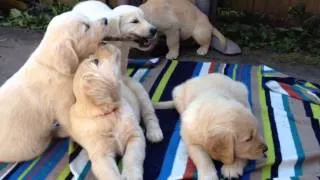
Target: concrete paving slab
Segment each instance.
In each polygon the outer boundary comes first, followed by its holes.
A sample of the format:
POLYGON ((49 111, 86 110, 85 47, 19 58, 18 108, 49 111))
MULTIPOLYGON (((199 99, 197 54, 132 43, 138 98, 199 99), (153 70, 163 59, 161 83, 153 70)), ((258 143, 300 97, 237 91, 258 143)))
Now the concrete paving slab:
MULTIPOLYGON (((247 64, 266 64, 280 71, 297 78, 302 79, 320 84, 320 74, 319 67, 315 66, 302 64, 294 65, 277 63, 270 61, 270 58, 273 54, 269 52, 257 51, 253 51, 247 52, 243 55, 231 56, 224 56, 214 51, 210 51, 206 58, 200 57, 195 54, 196 49, 191 43, 187 43, 183 46, 180 54, 183 60, 190 61, 195 61, 204 60, 209 61, 214 59, 220 62, 228 63, 247 64)), ((2 84, 23 65, 31 53, 39 43, 43 36, 43 32, 32 31, 23 29, 0 28, 0 84, 2 84)), ((138 51, 132 51, 130 54, 131 57, 152 56, 164 56, 167 50, 164 41, 160 41, 159 45, 151 52, 147 53, 143 53, 138 51)))

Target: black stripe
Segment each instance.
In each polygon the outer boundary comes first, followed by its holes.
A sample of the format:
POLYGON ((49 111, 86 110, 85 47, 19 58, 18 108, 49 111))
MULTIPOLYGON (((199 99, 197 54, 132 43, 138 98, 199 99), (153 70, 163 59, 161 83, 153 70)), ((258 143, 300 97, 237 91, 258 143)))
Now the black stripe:
POLYGON ((72 180, 73 176, 73 175, 70 171, 68 175, 65 179, 66 180, 72 180))
MULTIPOLYGON (((148 170, 144 172, 144 179, 156 179, 160 172, 167 148, 176 124, 179 117, 179 114, 175 111, 177 110, 170 109, 166 110, 157 110, 156 113, 160 121, 160 125, 164 135, 164 138, 162 142, 154 144, 147 142, 146 157, 144 164, 144 168, 148 170)), ((174 87, 179 84, 192 77, 193 70, 195 69, 196 63, 192 62, 186 62, 182 63, 178 63, 178 64, 169 81, 165 88, 162 97, 161 95, 161 100, 167 99, 171 99, 171 92, 174 87)), ((160 74, 156 82, 155 80, 153 89, 150 91, 151 96, 154 93, 156 88, 159 84, 160 78, 162 78, 164 73, 168 67, 171 63, 169 61, 164 69, 160 74)))
POLYGON ((130 73, 130 77, 134 77, 133 76, 138 70, 138 68, 134 68, 131 74, 130 73))
POLYGON ((164 66, 162 70, 155 81, 151 88, 149 92, 149 96, 152 97, 152 96, 155 92, 155 91, 159 84, 163 76, 164 75, 171 64, 172 63, 171 61, 167 61, 165 66, 164 66))
MULTIPOLYGON (((278 177, 278 169, 280 164, 282 160, 282 157, 280 149, 280 143, 278 137, 276 125, 274 117, 274 113, 273 109, 271 105, 270 92, 268 89, 265 89, 266 103, 268 110, 268 112, 270 123, 272 134, 274 147, 275 155, 275 161, 271 168, 271 177, 278 177)), ((263 78, 262 81, 263 85, 264 84, 269 80, 264 78, 263 78)))
POLYGON ((80 146, 78 146, 74 149, 76 150, 72 152, 69 156, 69 163, 70 163, 78 156, 82 149, 80 146))
POLYGON ((306 112, 306 116, 309 117, 310 117, 311 124, 315 135, 317 139, 319 144, 320 144, 320 129, 319 122, 318 120, 314 118, 310 104, 311 103, 309 103, 305 101, 303 101, 304 107, 306 112))

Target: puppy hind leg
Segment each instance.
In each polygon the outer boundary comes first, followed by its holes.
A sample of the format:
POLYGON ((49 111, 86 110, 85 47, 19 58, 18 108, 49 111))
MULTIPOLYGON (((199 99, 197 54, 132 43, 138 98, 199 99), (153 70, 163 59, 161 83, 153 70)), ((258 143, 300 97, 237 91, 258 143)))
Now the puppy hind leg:
POLYGON ((123 157, 123 166, 122 177, 123 179, 142 180, 143 178, 143 165, 145 157, 145 150, 146 146, 145 139, 141 130, 141 135, 139 136, 134 137, 130 138, 126 147, 126 151, 123 157))
POLYGON ((129 77, 125 77, 124 79, 127 85, 133 92, 137 98, 140 106, 142 119, 145 125, 147 133, 146 134, 148 140, 152 142, 160 142, 163 138, 163 134, 159 124, 159 121, 155 113, 155 111, 149 96, 142 84, 135 80, 129 77))
POLYGON ((174 28, 165 32, 166 37, 166 41, 169 51, 166 56, 167 59, 175 59, 179 56, 180 40, 180 34, 178 29, 174 28))
POLYGON ((211 28, 205 28, 200 26, 196 26, 193 32, 193 34, 192 36, 194 39, 200 46, 197 50, 197 54, 202 56, 207 54, 209 49, 212 37, 211 28))

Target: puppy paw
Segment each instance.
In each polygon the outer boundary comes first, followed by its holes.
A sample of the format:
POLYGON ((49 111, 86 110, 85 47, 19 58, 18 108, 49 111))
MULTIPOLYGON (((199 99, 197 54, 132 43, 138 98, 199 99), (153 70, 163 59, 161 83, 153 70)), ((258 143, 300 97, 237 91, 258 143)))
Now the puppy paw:
POLYGON ((176 51, 169 51, 166 56, 167 59, 176 59, 178 57, 179 53, 176 51))
POLYGON ((197 49, 197 54, 203 56, 207 54, 208 52, 208 48, 204 47, 201 47, 197 49))
POLYGON ((122 173, 122 175, 121 180, 143 180, 143 172, 140 170, 126 170, 124 169, 122 173))
POLYGON ((243 173, 244 166, 240 163, 233 163, 235 164, 227 165, 223 165, 221 170, 222 174, 225 178, 239 178, 243 173))
POLYGON ((151 142, 156 143, 162 141, 163 137, 163 134, 161 128, 158 126, 154 126, 156 127, 148 128, 147 130, 147 134, 146 132, 147 139, 151 142))

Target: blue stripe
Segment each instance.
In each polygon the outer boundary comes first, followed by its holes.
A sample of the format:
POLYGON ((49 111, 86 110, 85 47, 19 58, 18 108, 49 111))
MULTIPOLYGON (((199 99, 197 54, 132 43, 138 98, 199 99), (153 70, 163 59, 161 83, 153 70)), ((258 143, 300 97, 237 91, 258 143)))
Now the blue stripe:
MULTIPOLYGON (((162 165, 159 177, 156 179, 161 180, 165 180, 170 176, 172 169, 173 163, 175 158, 178 145, 180 141, 180 130, 181 122, 182 121, 178 120, 175 127, 174 132, 170 140, 166 153, 165 158, 162 165)), ((194 77, 198 76, 200 72, 203 65, 203 63, 197 63, 196 67, 195 67, 193 72, 192 77, 194 77)))
MULTIPOLYGON (((58 163, 63 157, 66 154, 68 147, 69 140, 67 139, 64 140, 61 140, 63 141, 55 145, 58 146, 59 146, 54 153, 50 154, 50 157, 43 163, 39 169, 37 169, 37 172, 31 176, 32 180, 33 178, 40 179, 46 179, 46 178, 49 174, 55 167, 58 163)), ((33 170, 38 166, 38 164, 41 160, 41 158, 34 167, 33 170)), ((28 177, 28 175, 33 173, 32 169, 25 177, 28 177)), ((41 157, 45 158, 45 155, 41 157)), ((54 147, 50 148, 53 149, 54 147)))
POLYGON ((9 180, 14 180, 18 179, 18 178, 29 166, 33 161, 34 160, 32 160, 22 163, 17 164, 21 166, 16 169, 14 167, 13 171, 11 171, 10 175, 9 175, 5 178, 9 180))
POLYGON ((181 122, 179 119, 177 122, 172 136, 165 155, 165 158, 162 165, 159 177, 156 179, 161 180, 167 180, 167 179, 171 173, 172 168, 178 145, 180 140, 180 130, 181 122))
POLYGON ((303 149, 297 128, 295 122, 294 116, 289 106, 288 97, 289 96, 282 95, 283 102, 285 111, 287 112, 287 116, 288 118, 291 131, 295 145, 297 153, 298 158, 295 167, 295 176, 301 176, 303 172, 302 171, 302 165, 305 158, 304 150, 303 149))
POLYGON ((89 171, 91 168, 91 163, 92 162, 88 161, 85 166, 80 175, 79 176, 78 180, 85 180, 86 177, 89 172, 89 171))

